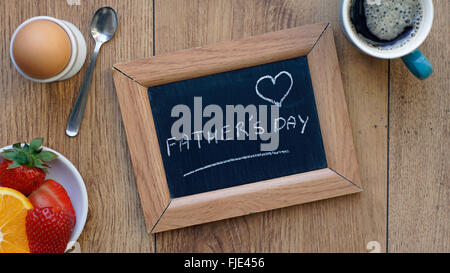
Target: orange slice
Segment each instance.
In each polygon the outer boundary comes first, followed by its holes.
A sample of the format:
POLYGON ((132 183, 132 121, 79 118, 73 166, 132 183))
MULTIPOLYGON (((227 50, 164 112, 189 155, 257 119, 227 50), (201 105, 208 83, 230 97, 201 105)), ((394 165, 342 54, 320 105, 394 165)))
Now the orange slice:
POLYGON ((29 253, 28 241, 26 233, 26 226, 25 221, 28 210, 34 207, 23 194, 13 189, 4 187, 0 187, 0 253, 29 253))

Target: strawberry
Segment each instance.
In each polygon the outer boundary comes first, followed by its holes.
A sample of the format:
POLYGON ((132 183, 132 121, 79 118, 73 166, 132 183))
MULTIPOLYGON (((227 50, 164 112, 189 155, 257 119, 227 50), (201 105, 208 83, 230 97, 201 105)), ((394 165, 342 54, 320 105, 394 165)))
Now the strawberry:
POLYGON ((45 181, 45 172, 37 168, 28 168, 24 166, 19 166, 13 169, 8 168, 14 163, 4 158, 0 163, 0 186, 5 187, 11 188, 21 192, 25 195, 28 195, 36 188, 45 181))
POLYGON ((0 163, 0 186, 12 188, 17 190, 27 196, 44 182, 48 166, 46 163, 57 157, 54 153, 47 151, 42 151, 41 147, 43 140, 41 139, 33 139, 29 144, 25 143, 23 145, 19 143, 14 144, 12 149, 3 152, 0 154, 4 157, 0 163))
POLYGON ((67 193, 63 186, 57 182, 53 180, 46 180, 41 186, 31 193, 28 198, 29 200, 35 208, 54 207, 58 207, 69 212, 74 218, 74 222, 76 222, 75 216, 75 212, 71 202, 70 198, 67 193))
POLYGON ((60 208, 47 207, 45 208, 37 208, 28 210, 26 218, 26 231, 28 239, 29 248, 32 253, 64 253, 72 233, 74 225, 73 219, 67 211, 60 208))

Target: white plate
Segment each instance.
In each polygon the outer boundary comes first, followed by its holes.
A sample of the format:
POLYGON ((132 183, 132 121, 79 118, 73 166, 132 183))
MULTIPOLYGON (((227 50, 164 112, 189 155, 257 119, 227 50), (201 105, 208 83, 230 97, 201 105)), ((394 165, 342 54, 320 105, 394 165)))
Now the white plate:
MULTIPOLYGON (((48 169, 46 179, 53 179, 62 185, 67 192, 71 200, 76 216, 76 223, 72 235, 68 244, 67 249, 71 249, 78 239, 84 228, 87 216, 88 208, 88 200, 87 191, 83 180, 79 172, 69 160, 61 154, 49 148, 43 146, 43 150, 55 153, 58 157, 50 162, 48 164, 52 167, 48 169)), ((12 146, 8 146, 0 149, 0 153, 8 149, 12 149, 12 146)))

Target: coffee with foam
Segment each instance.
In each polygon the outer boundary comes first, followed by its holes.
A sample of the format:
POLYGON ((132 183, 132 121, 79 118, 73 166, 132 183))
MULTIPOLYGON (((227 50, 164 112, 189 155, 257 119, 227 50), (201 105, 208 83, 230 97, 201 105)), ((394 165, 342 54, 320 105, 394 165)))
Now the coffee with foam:
POLYGON ((352 23, 357 33, 367 42, 372 45, 385 50, 400 47, 409 41, 413 37, 414 37, 419 29, 423 19, 423 5, 422 0, 353 0, 351 7, 351 17, 352 23))

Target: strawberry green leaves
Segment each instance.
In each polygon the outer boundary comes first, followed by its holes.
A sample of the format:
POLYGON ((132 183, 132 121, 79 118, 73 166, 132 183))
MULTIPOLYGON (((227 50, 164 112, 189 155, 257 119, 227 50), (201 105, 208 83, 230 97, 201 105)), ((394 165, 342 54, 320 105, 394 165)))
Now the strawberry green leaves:
MULTIPOLYGON (((29 150, 32 152, 38 152, 40 150, 43 143, 43 139, 41 138, 36 138, 32 140, 29 145, 29 150)), ((27 145, 25 142, 25 146, 27 145)))
POLYGON ((17 157, 17 153, 11 150, 7 150, 9 151, 6 151, 0 154, 3 156, 3 157, 11 161, 15 161, 17 157))
POLYGON ((14 144, 12 149, 2 152, 1 155, 8 160, 13 161, 8 167, 8 169, 13 169, 18 167, 22 165, 28 168, 36 167, 46 172, 49 166, 45 163, 57 158, 57 155, 51 152, 47 151, 42 151, 43 138, 34 138, 29 144, 27 143, 22 144, 18 143, 14 144))
POLYGON ((56 158, 57 156, 57 155, 51 152, 47 151, 40 151, 42 152, 38 153, 36 157, 42 161, 47 162, 48 162, 56 158))

